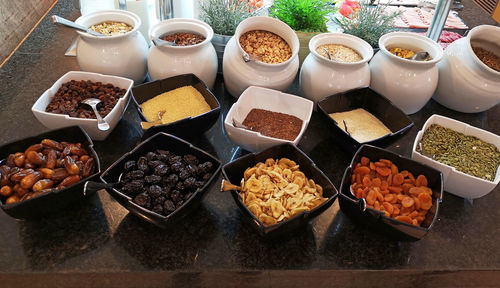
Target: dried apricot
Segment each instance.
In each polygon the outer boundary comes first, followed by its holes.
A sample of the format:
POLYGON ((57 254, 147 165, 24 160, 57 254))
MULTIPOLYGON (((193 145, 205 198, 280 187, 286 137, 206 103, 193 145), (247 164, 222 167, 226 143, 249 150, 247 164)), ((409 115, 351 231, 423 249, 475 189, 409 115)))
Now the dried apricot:
POLYGON ((395 219, 397 220, 411 224, 413 223, 411 218, 408 216, 396 216, 395 219))
POLYGON ((404 183, 404 178, 403 174, 399 173, 394 175, 392 181, 393 185, 401 186, 400 185, 404 183))
POLYGON ((360 167, 354 169, 354 173, 356 174, 360 174, 362 176, 367 174, 370 173, 370 169, 369 168, 364 166, 360 166, 360 167))
POLYGON ((384 177, 386 177, 391 174, 391 169, 384 167, 376 167, 376 169, 377 173, 384 177))
POLYGON ((403 207, 408 208, 412 207, 414 205, 414 201, 413 198, 412 198, 408 196, 404 196, 402 200, 402 203, 403 207))
POLYGON ((370 162, 370 159, 368 157, 364 157, 365 156, 361 157, 361 158, 360 162, 362 166, 368 166, 370 162))
POLYGON ((428 184, 427 178, 423 175, 419 175, 416 180, 415 183, 416 186, 418 187, 423 186, 427 186, 428 184))

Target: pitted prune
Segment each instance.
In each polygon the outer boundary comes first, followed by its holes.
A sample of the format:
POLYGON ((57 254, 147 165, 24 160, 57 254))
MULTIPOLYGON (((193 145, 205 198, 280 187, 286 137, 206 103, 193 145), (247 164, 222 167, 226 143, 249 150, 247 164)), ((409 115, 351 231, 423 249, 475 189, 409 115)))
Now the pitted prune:
POLYGON ((207 173, 211 171, 212 167, 213 166, 211 162, 207 161, 208 162, 205 162, 199 165, 198 167, 201 171, 203 173, 207 173))
POLYGON ((154 170, 154 174, 156 175, 163 176, 167 175, 169 171, 169 169, 167 165, 165 165, 159 164, 161 165, 156 166, 154 170))
POLYGON ((178 180, 178 176, 176 174, 173 174, 169 175, 166 181, 167 181, 166 185, 173 187, 177 184, 178 180))
POLYGON ((174 211, 175 211, 176 208, 174 204, 171 200, 166 200, 164 203, 164 211, 170 213, 174 211))
POLYGON ((204 174, 202 178, 204 182, 205 181, 208 181, 212 175, 211 173, 208 173, 204 174))
POLYGON ((194 165, 188 165, 186 168, 186 170, 194 176, 197 176, 198 175, 200 170, 199 170, 198 166, 194 165))
POLYGON ((145 182, 149 184, 157 184, 161 183, 162 178, 160 177, 162 176, 154 175, 149 175, 144 177, 145 182))
POLYGON ((140 157, 137 162, 137 167, 138 169, 143 171, 146 172, 148 170, 147 159, 146 157, 140 157))
POLYGON ((134 198, 134 202, 139 205, 143 207, 149 207, 150 205, 151 199, 149 195, 145 193, 141 193, 134 198))
POLYGON ((196 188, 195 183, 196 185, 196 179, 194 177, 190 177, 188 178, 184 181, 184 185, 186 189, 192 189, 196 188))
POLYGON ((181 193, 177 190, 173 190, 171 193, 170 197, 172 201, 176 203, 182 199, 182 197, 181 193))
POLYGON ((161 215, 162 213, 163 215, 163 207, 160 203, 159 205, 155 205, 152 210, 154 212, 161 215))
POLYGON ((171 170, 175 173, 179 173, 184 167, 184 165, 180 162, 176 162, 174 163, 170 166, 171 170))
POLYGON ((184 180, 191 176, 191 175, 190 171, 189 173, 187 169, 184 169, 180 171, 179 176, 180 179, 184 180))
POLYGON ((189 165, 195 166, 198 165, 199 162, 196 156, 189 154, 183 156, 184 161, 189 165))
POLYGON ((159 165, 165 164, 164 162, 157 160, 153 160, 148 162, 148 166, 152 169, 153 169, 159 165))
POLYGON ((170 186, 164 186, 163 188, 163 192, 162 194, 163 196, 168 198, 169 196, 170 198, 171 188, 170 186))
POLYGON ((183 182, 181 181, 177 182, 177 183, 175 187, 177 190, 181 191, 185 190, 185 187, 183 182))
POLYGON ((170 157, 168 160, 169 164, 171 165, 177 162, 181 162, 182 161, 182 157, 178 156, 172 156, 174 157, 170 157))
POLYGON ((132 160, 130 161, 125 162, 124 166, 124 170, 126 171, 130 171, 135 169, 136 165, 136 162, 132 160))
POLYGON ((134 180, 128 183, 123 186, 122 191, 126 193, 127 195, 132 196, 136 195, 142 192, 143 188, 143 184, 142 180, 134 180))
POLYGON ((147 160, 150 161, 156 160, 156 154, 153 152, 148 152, 146 155, 147 160))
POLYGON ((134 170, 125 174, 124 176, 126 179, 130 179, 134 180, 136 179, 140 179, 144 178, 144 172, 140 170, 134 170))
POLYGON ((166 198, 163 196, 159 196, 161 197, 158 197, 154 199, 153 200, 153 204, 154 206, 159 205, 163 205, 164 201, 165 203, 166 198))
POLYGON ((157 198, 161 196, 162 194, 162 188, 160 186, 156 185, 150 185, 148 189, 149 195, 154 198, 157 198))

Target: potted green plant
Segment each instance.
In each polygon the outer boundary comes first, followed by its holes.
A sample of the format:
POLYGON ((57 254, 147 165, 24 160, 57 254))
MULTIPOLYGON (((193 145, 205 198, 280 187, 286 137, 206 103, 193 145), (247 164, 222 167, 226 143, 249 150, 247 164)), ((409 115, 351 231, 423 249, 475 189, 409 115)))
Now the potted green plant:
POLYGON ((327 32, 327 23, 329 19, 337 10, 330 0, 275 0, 269 11, 269 15, 282 21, 289 25, 296 33, 300 42, 299 59, 301 64, 309 52, 308 43, 312 37, 320 33, 327 32))
MULTIPOLYGON (((339 16, 336 18, 339 26, 343 31, 344 33, 356 36, 366 41, 374 48, 378 48, 378 41, 381 36, 395 30, 394 25, 394 21, 401 13, 395 13, 389 14, 384 12, 387 5, 378 5, 374 6, 364 2, 360 2, 358 8, 351 11, 353 13, 340 13, 344 16, 339 16)), ((346 0, 347 1, 350 8, 355 1, 346 0)), ((344 2, 338 4, 342 12, 344 2)))
POLYGON ((241 21, 257 14, 257 9, 262 5, 254 1, 242 0, 204 0, 199 3, 200 13, 200 19, 210 25, 214 31, 214 36, 212 39, 212 43, 217 53, 219 65, 218 72, 222 72, 222 61, 225 47, 230 38, 233 36, 236 28, 241 21))

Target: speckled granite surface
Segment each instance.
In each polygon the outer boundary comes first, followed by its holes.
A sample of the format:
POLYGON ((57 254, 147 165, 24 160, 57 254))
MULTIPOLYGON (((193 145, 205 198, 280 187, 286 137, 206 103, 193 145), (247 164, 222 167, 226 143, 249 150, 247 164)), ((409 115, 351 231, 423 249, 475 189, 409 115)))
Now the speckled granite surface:
MULTIPOLYGON (((92 286, 106 285, 106 274, 126 286, 134 286, 135 281, 127 281, 128 277, 138 277, 146 283, 157 283, 156 273, 167 273, 170 285, 195 282, 176 282, 175 279, 202 279, 205 272, 227 280, 217 271, 226 271, 236 279, 273 279, 278 286, 288 283, 294 286, 303 282, 277 281, 272 276, 285 278, 291 274, 282 271, 293 271, 314 283, 323 283, 307 277, 307 272, 327 271, 321 277, 346 284, 360 283, 371 284, 367 281, 355 282, 353 276, 329 278, 340 273, 357 273, 377 269, 387 272, 392 271, 411 281, 415 277, 422 277, 437 285, 429 279, 428 271, 443 271, 445 279, 461 279, 460 271, 491 271, 486 275, 463 276, 478 283, 500 277, 500 226, 497 221, 500 217, 500 188, 473 202, 445 193, 437 224, 424 239, 416 242, 400 242, 387 238, 354 223, 340 211, 338 202, 304 228, 279 241, 264 242, 240 219, 241 215, 229 194, 219 193, 214 186, 198 210, 174 229, 161 230, 130 214, 103 190, 69 209, 35 221, 17 221, 0 210, 0 286, 14 286, 27 276, 32 286, 50 287, 53 282, 60 286, 77 285, 86 279, 83 275, 103 276, 92 286), (57 281, 68 275, 76 274, 74 282, 57 281), (37 277, 48 279, 47 283, 37 281, 37 277)), ((0 145, 47 130, 34 117, 30 109, 35 100, 61 76, 69 70, 79 70, 75 57, 64 57, 64 52, 76 35, 74 31, 51 24, 47 16, 9 61, 0 69, 0 145)), ((315 112, 307 131, 299 145, 333 181, 337 188, 350 158, 335 143, 335 139, 315 112)), ((500 135, 499 105, 481 114, 462 114, 447 109, 431 100, 419 113, 411 116, 416 126, 387 148, 409 157, 414 138, 426 119, 434 113, 455 118, 500 135)), ((122 120, 106 141, 95 143, 104 169, 135 145, 140 139, 139 119, 132 104, 122 120)), ((222 120, 234 99, 224 93, 223 83, 219 77, 215 92, 223 107, 220 120, 205 135, 194 140, 194 144, 207 150, 226 163, 244 153, 229 140, 223 129, 222 120)), ((79 16, 71 1, 60 1, 49 15, 55 14, 74 20, 79 16)), ((249 286, 269 286, 263 282, 241 282, 249 286)), ((452 282, 459 286, 467 286, 465 282, 452 282)), ((296 83, 289 91, 297 93, 296 83)), ((388 280, 392 277, 390 273, 382 273, 388 280)))

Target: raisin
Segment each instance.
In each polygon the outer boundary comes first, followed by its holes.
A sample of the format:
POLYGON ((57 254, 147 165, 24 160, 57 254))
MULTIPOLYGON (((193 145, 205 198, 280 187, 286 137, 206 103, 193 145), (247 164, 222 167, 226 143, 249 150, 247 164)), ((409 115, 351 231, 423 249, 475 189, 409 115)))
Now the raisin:
POLYGON ((203 173, 207 173, 211 171, 213 164, 211 162, 207 161, 208 162, 205 162, 199 165, 198 167, 201 171, 203 173))
POLYGON ((179 173, 184 167, 184 165, 180 162, 176 162, 172 164, 170 168, 171 168, 171 170, 175 173, 179 173))
POLYGON ((162 188, 160 186, 156 185, 151 185, 148 189, 149 195, 154 198, 158 198, 162 193, 162 188))
POLYGON ((153 169, 159 165, 163 164, 164 165, 165 163, 161 161, 157 160, 151 160, 153 161, 148 161, 148 166, 152 169, 153 169))
POLYGON ((172 156, 174 157, 170 157, 168 160, 169 164, 172 165, 177 162, 181 162, 182 161, 182 157, 178 156, 172 156))
POLYGON ((168 156, 172 154, 168 151, 166 150, 157 149, 156 152, 157 154, 165 156, 169 157, 168 156))
POLYGON ((161 165, 156 166, 154 170, 154 174, 161 176, 163 176, 167 174, 168 174, 169 170, 168 166, 164 165, 161 164, 161 165))
POLYGON ((169 213, 174 212, 176 208, 174 204, 171 200, 166 200, 164 203, 164 211, 169 213))
POLYGON ((179 181, 176 185, 175 188, 181 191, 185 190, 185 187, 183 182, 179 181))
POLYGON ((195 188, 200 188, 204 186, 205 185, 205 181, 196 181, 195 186, 197 187, 195 188))
POLYGON ((190 177, 191 176, 191 172, 190 174, 187 169, 182 169, 184 170, 180 171, 179 176, 180 179, 184 180, 190 177))
POLYGON ((198 167, 199 166, 193 165, 188 165, 186 168, 186 170, 194 176, 197 176, 198 175, 200 171, 198 167))
POLYGON ((192 189, 196 188, 196 179, 194 177, 190 177, 188 178, 184 181, 184 185, 186 189, 192 189))
POLYGON ((163 214, 163 208, 161 204, 157 205, 155 205, 152 210, 154 212, 158 214, 163 214))
POLYGON ((195 166, 198 165, 199 162, 196 156, 189 154, 187 154, 183 156, 184 161, 189 165, 195 166))
POLYGON ((163 205, 164 201, 165 203, 166 198, 163 196, 159 196, 161 197, 158 197, 153 200, 153 204, 154 206, 159 205, 163 205))
POLYGON ((124 166, 124 170, 126 171, 130 171, 135 169, 136 165, 136 162, 133 160, 125 162, 124 166))
POLYGON ((151 200, 150 196, 145 193, 141 193, 134 198, 134 202, 140 206, 145 207, 149 207, 150 205, 151 200))
POLYGON ((145 157, 140 157, 137 162, 137 168, 140 170, 145 172, 148 171, 147 158, 145 157))
POLYGON ((144 177, 145 182, 149 184, 159 184, 161 182, 162 178, 160 176, 156 175, 149 175, 144 177))
POLYGON ((147 160, 150 161, 156 160, 156 154, 153 152, 148 152, 146 155, 147 160))
POLYGON ((173 190, 171 193, 170 197, 173 202, 176 203, 182 199, 182 197, 181 193, 177 190, 173 190))

